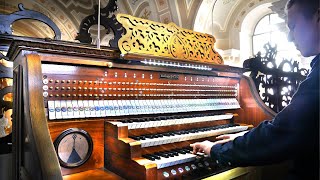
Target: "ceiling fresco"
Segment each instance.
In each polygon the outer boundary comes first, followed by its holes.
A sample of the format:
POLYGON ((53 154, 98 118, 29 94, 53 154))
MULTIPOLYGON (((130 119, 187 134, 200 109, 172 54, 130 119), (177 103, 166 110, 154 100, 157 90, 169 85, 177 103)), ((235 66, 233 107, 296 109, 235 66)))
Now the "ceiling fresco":
MULTIPOLYGON (((173 22, 180 27, 203 33, 212 34, 217 40, 216 47, 223 50, 234 48, 240 49, 239 36, 243 22, 251 11, 261 5, 267 3, 271 4, 280 0, 117 0, 118 9, 114 14, 120 13, 127 14, 146 19, 158 22, 165 23, 173 22)), ((26 9, 38 11, 48 16, 58 26, 61 31, 62 40, 69 41, 75 41, 82 20, 86 17, 94 13, 94 7, 98 4, 98 0, 0 0, 0 14, 9 14, 18 11, 18 4, 22 2, 26 9)), ((47 38, 54 38, 53 31, 46 25, 37 21, 29 21, 21 20, 14 23, 12 27, 14 35, 47 38)), ((108 32, 103 28, 101 28, 101 45, 108 45, 109 40, 113 38, 112 32, 108 32)), ((89 31, 93 40, 93 44, 96 44, 97 26, 92 26, 89 31)), ((105 8, 109 0, 101 0, 101 8, 105 8)), ((276 8, 281 10, 281 7, 276 8)))

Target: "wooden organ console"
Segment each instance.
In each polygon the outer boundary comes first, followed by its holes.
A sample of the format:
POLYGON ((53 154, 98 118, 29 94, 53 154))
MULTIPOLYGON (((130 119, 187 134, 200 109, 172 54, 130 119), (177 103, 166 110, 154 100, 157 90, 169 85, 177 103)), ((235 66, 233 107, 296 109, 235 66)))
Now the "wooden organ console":
POLYGON ((119 41, 119 49, 113 48, 98 49, 77 44, 58 41, 14 41, 7 54, 14 63, 14 137, 15 177, 23 179, 173 179, 197 179, 214 175, 233 167, 222 167, 203 154, 191 154, 189 144, 205 140, 215 141, 215 137, 221 134, 243 131, 265 119, 271 118, 274 114, 261 100, 252 81, 243 75, 243 69, 223 65, 222 58, 213 50, 214 37, 182 29, 172 25, 164 25, 124 15, 118 15, 118 19, 126 29, 126 33, 119 41), (125 25, 129 23, 140 28, 136 31, 125 25), (160 38, 158 44, 151 40, 160 38), (140 26, 148 24, 147 30, 140 26), (156 28, 167 29, 166 33, 156 28), (142 39, 148 39, 144 45, 142 39), (154 54, 158 50, 161 54, 154 54))

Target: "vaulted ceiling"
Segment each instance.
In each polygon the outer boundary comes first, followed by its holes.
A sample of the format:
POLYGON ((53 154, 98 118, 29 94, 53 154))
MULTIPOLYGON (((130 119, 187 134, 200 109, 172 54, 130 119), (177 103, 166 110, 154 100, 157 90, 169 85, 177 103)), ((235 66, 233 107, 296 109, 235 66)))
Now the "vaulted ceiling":
MULTIPOLYGON (((244 17, 254 8, 263 4, 274 2, 280 0, 117 0, 118 9, 115 13, 123 13, 159 22, 166 23, 173 22, 179 26, 184 28, 206 33, 212 34, 223 43, 218 48, 226 49, 230 49, 230 46, 234 46, 238 49, 239 44, 235 46, 232 40, 239 41, 239 37, 233 38, 233 33, 239 33, 241 28, 241 24, 244 20, 244 17)), ((18 11, 18 4, 23 3, 25 9, 34 10, 42 13, 48 16, 58 26, 62 33, 62 40, 71 41, 75 41, 76 36, 79 31, 79 27, 82 20, 89 15, 94 14, 94 6, 98 4, 98 0, 0 0, 0 14, 9 14, 18 11)), ((53 38, 54 34, 52 30, 46 25, 37 21, 21 20, 14 23, 12 27, 14 35, 38 37, 42 38, 46 37, 53 38)), ((108 41, 110 38, 105 29, 102 33, 102 40, 108 41)), ((101 9, 107 5, 109 0, 101 0, 101 9)), ((96 26, 89 30, 94 34, 96 34, 96 26)))

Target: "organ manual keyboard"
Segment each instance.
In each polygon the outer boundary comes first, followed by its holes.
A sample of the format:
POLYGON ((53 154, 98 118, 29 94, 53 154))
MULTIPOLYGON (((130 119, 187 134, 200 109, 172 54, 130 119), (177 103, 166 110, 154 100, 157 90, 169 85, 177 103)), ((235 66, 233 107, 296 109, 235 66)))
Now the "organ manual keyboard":
POLYGON ((7 54, 14 63, 14 152, 16 165, 14 170, 16 178, 45 179, 165 179, 196 179, 215 175, 233 168, 221 166, 203 154, 191 154, 189 144, 205 140, 215 141, 215 137, 222 134, 244 131, 265 119, 271 118, 274 114, 260 99, 250 78, 243 76, 243 69, 223 65, 222 58, 213 49, 215 39, 211 36, 182 29, 172 24, 166 25, 119 14, 117 17, 127 31, 119 41, 119 49, 115 48, 96 49, 89 46, 56 41, 14 41, 7 54))

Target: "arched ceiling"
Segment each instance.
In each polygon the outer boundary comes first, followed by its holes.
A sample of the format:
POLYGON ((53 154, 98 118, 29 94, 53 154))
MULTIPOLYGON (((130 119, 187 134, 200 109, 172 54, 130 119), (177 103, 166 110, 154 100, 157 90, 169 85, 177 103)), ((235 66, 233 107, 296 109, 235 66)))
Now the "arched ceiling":
MULTIPOLYGON (((4 0, 0 0, 0 14, 9 14, 18 11, 18 4, 22 2, 26 9, 38 11, 46 15, 57 24, 62 34, 62 40, 70 41, 74 41, 78 31, 81 22, 85 17, 94 13, 94 6, 98 4, 98 0, 9 0, 11 1, 4 0)), ((203 0, 117 0, 118 9, 116 13, 123 13, 159 22, 166 23, 173 22, 179 26, 184 28, 191 29, 193 28, 194 21, 198 8, 202 1, 203 0)), ((42 23, 35 21, 31 21, 25 22, 21 20, 21 22, 15 22, 13 28, 13 34, 22 36, 22 35, 34 37, 47 37, 51 38, 54 36, 49 27, 42 23)), ((101 6, 102 8, 106 6, 109 0, 101 0, 101 6)), ((100 39, 109 39, 104 37, 103 37, 100 39)))
MULTIPOLYGON (((194 30, 204 32, 212 35, 216 37, 217 41, 217 48, 224 49, 229 49, 232 47, 238 49, 240 45, 239 41, 239 34, 241 31, 241 26, 246 16, 253 10, 260 6, 266 4, 270 4, 267 6, 263 6, 265 7, 264 11, 256 12, 258 13, 254 14, 260 17, 264 12, 264 16, 266 11, 271 12, 271 9, 268 10, 272 3, 280 0, 208 0, 204 0, 200 6, 194 25, 194 30)), ((257 22, 257 17, 252 17, 253 24, 257 22)))
MULTIPOLYGON (((123 13, 159 22, 166 23, 173 22, 179 26, 184 28, 214 35, 217 39, 216 48, 225 50, 233 48, 240 49, 239 36, 244 19, 248 16, 251 11, 261 5, 266 4, 270 4, 279 1, 279 0, 117 0, 118 9, 115 13, 123 13)), ((8 14, 18 10, 18 4, 23 3, 26 9, 34 10, 42 13, 46 15, 55 22, 61 31, 62 40, 69 41, 75 41, 81 21, 86 17, 94 13, 94 6, 98 4, 98 0, 9 0, 0 0, 0 14, 8 14)), ((53 33, 49 27, 42 23, 35 21, 20 21, 14 23, 13 27, 15 35, 22 35, 36 37, 46 37, 53 38, 53 33)), ((111 34, 106 34, 105 29, 101 35, 102 45, 107 45, 112 36, 111 34)), ((97 31, 97 27, 92 27, 90 31, 95 42, 97 31)), ((107 5, 109 0, 101 0, 101 7, 103 8, 107 5)), ((287 0, 280 0, 283 2, 287 0)))

